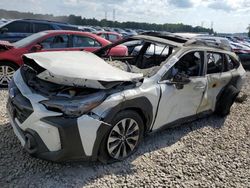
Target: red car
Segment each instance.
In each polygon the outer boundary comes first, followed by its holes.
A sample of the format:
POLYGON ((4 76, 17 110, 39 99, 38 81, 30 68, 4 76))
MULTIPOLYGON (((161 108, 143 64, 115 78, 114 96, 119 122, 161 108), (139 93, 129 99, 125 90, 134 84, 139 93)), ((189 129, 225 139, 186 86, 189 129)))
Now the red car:
POLYGON ((110 41, 111 42, 115 42, 122 39, 122 35, 118 34, 120 33, 112 32, 107 32, 104 31, 96 33, 97 35, 103 37, 101 38, 105 38, 105 39, 110 41))
MULTIPOLYGON (((49 31, 45 31, 34 34, 15 43, 11 43, 4 41, 0 41, 0 87, 7 86, 12 77, 14 73, 23 63, 22 59, 22 55, 27 53, 49 51, 71 51, 84 50, 92 52, 111 43, 107 40, 94 34, 78 31, 66 31, 60 30, 61 31, 52 30, 49 31)), ((112 56, 123 56, 127 54, 128 50, 126 46, 119 45, 119 46, 113 48, 109 53, 112 56)))

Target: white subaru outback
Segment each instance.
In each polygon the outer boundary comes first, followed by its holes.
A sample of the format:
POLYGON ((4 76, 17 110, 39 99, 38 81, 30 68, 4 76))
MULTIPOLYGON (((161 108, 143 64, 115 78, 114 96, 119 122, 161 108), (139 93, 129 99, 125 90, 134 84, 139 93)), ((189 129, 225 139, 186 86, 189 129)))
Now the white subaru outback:
POLYGON ((47 52, 27 54, 23 57, 24 65, 15 74, 9 85, 9 97, 7 107, 11 124, 23 147, 33 156, 53 161, 84 160, 99 160, 105 162, 109 162, 122 160, 129 156, 135 151, 145 135, 161 128, 175 126, 183 123, 188 120, 193 120, 214 113, 221 116, 228 115, 232 104, 240 91, 245 72, 237 56, 232 52, 223 48, 220 44, 210 43, 200 40, 189 40, 169 34, 160 36, 140 35, 131 37, 97 50, 94 54, 82 51, 52 52, 47 52), (128 49, 128 55, 120 57, 109 57, 109 50, 117 45, 126 45, 128 49))

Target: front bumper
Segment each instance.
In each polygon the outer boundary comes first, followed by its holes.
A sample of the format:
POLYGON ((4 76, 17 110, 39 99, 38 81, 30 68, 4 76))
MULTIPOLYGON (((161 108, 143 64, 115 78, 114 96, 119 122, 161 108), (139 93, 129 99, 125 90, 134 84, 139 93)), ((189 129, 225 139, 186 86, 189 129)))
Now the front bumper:
POLYGON ((33 156, 47 160, 59 162, 63 161, 82 160, 96 160, 98 157, 98 153, 101 142, 104 136, 110 128, 110 126, 99 120, 88 115, 84 115, 78 118, 66 118, 60 113, 49 111, 41 104, 39 102, 47 99, 42 96, 30 90, 22 78, 20 71, 17 71, 14 77, 14 81, 11 82, 9 90, 11 90, 7 106, 7 111, 9 115, 10 122, 16 135, 25 149, 33 156), (15 92, 13 96, 13 91, 15 92))

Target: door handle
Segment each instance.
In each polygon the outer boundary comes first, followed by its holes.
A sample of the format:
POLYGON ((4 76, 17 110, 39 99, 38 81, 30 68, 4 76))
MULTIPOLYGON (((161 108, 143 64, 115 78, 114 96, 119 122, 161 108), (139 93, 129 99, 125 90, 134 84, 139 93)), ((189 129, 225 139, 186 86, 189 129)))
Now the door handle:
POLYGON ((194 87, 194 90, 200 90, 205 88, 205 85, 198 85, 194 87))

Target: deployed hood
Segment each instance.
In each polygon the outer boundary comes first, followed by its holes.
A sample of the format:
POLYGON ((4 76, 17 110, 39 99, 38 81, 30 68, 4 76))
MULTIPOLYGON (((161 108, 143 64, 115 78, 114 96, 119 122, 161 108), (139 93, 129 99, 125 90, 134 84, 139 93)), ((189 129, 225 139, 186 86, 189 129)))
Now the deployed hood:
POLYGON ((40 71, 37 77, 44 80, 55 83, 60 84, 71 86, 78 86, 94 88, 101 89, 107 89, 107 85, 113 85, 114 83, 129 82, 134 82, 142 79, 144 74, 131 73, 121 70, 107 63, 102 59, 95 55, 89 52, 81 51, 74 52, 70 51, 61 51, 59 52, 47 52, 27 54, 26 53, 25 57, 34 61, 38 65, 44 69, 43 71, 40 71))
POLYGON ((10 49, 14 47, 14 45, 7 41, 0 41, 0 51, 5 51, 10 49))

